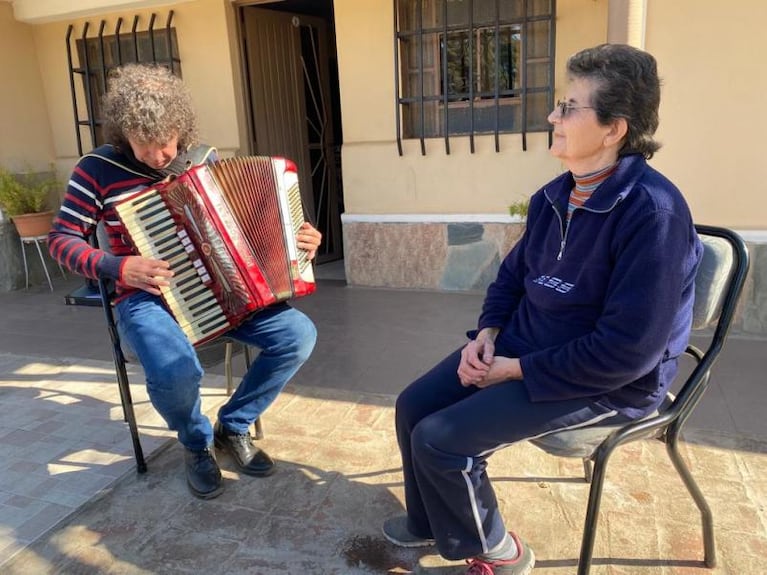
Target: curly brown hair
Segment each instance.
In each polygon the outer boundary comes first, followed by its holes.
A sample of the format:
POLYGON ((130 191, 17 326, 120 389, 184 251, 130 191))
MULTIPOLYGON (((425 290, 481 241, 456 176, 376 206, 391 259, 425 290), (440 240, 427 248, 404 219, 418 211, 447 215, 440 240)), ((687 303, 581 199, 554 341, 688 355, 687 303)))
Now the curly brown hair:
POLYGON ((103 131, 106 141, 121 147, 128 147, 128 137, 139 143, 166 144, 173 136, 178 136, 178 147, 180 151, 196 144, 198 136, 196 115, 194 111, 190 93, 180 78, 176 76, 164 65, 128 64, 115 69, 110 76, 107 91, 103 101, 103 131))

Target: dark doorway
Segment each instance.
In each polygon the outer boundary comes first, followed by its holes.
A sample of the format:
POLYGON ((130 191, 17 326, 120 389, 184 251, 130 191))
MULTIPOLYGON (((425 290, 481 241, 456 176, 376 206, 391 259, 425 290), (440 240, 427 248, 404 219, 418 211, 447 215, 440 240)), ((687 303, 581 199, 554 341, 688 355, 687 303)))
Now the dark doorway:
POLYGON ((343 211, 343 197, 341 176, 341 150, 342 140, 339 90, 332 0, 286 0, 242 7, 240 11, 252 148, 256 154, 286 156, 298 165, 301 194, 308 217, 323 234, 323 243, 317 257, 318 265, 343 258, 340 215, 343 211))

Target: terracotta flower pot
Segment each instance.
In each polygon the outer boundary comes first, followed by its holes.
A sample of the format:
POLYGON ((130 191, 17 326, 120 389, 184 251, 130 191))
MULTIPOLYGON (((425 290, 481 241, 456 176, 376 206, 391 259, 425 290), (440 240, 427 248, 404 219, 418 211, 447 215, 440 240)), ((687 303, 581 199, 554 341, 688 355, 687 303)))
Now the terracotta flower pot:
POLYGON ((54 214, 53 211, 46 211, 46 212, 18 215, 11 218, 15 226, 20 237, 24 238, 31 237, 37 237, 45 235, 50 231, 54 214))

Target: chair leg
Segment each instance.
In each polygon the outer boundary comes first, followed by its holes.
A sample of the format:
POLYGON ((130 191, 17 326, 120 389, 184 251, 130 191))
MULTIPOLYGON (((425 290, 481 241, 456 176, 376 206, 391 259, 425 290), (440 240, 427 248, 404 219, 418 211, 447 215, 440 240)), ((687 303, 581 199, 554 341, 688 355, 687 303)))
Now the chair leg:
POLYGON ((678 449, 678 431, 676 427, 668 430, 665 443, 668 455, 681 478, 685 486, 695 502, 701 515, 704 545, 704 562, 707 568, 714 568, 716 564, 716 554, 712 512, 704 496, 685 463, 678 449))
POLYGON ((262 425, 260 417, 254 422, 254 438, 257 440, 263 439, 264 435, 264 434, 262 425))
POLYGON ((582 539, 581 549, 578 567, 577 575, 588 575, 590 571, 597 528, 602 494, 607 462, 607 460, 611 452, 609 451, 604 454, 599 450, 595 456, 593 463, 593 472, 590 483, 591 483, 582 539))
MULTIPOLYGON (((264 435, 261 419, 259 417, 254 423, 254 438, 257 440, 263 439, 264 435)), ((250 347, 246 345, 244 347, 244 359, 245 357, 246 370, 250 368, 252 361, 250 347)))
POLYGON ((225 368, 226 386, 226 390, 227 396, 231 396, 234 388, 233 384, 232 365, 232 355, 233 345, 231 341, 227 341, 225 347, 225 368))
POLYGON ((99 289, 102 300, 102 306, 107 323, 107 327, 112 345, 112 353, 123 412, 124 419, 128 424, 131 436, 138 474, 147 472, 147 467, 141 444, 137 426, 125 363, 125 358, 121 346, 119 335, 111 306, 110 296, 105 282, 102 278, 99 282, 99 289))
POLYGON ((138 473, 145 473, 147 470, 147 466, 140 441, 133 405, 124 359, 121 351, 114 349, 113 354, 124 417, 129 426, 138 473))
POLYGON ((36 240, 34 242, 46 277, 50 290, 53 291, 52 281, 49 273, 47 267, 40 245, 40 241, 36 240))

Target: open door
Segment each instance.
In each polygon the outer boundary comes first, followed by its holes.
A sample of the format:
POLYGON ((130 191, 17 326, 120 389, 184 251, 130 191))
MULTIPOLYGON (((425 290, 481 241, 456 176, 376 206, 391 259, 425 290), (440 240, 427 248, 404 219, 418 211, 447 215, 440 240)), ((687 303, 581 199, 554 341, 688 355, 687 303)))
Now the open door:
POLYGON ((290 1, 275 3, 281 10, 267 9, 271 4, 242 8, 242 17, 253 151, 259 155, 283 156, 295 162, 298 168, 299 184, 307 218, 313 222, 323 234, 323 244, 317 256, 317 264, 342 258, 340 214, 342 210, 340 171, 340 137, 338 113, 338 87, 333 65, 335 52, 327 18, 283 11, 291 6, 290 1), (335 82, 331 92, 331 75, 335 82))

